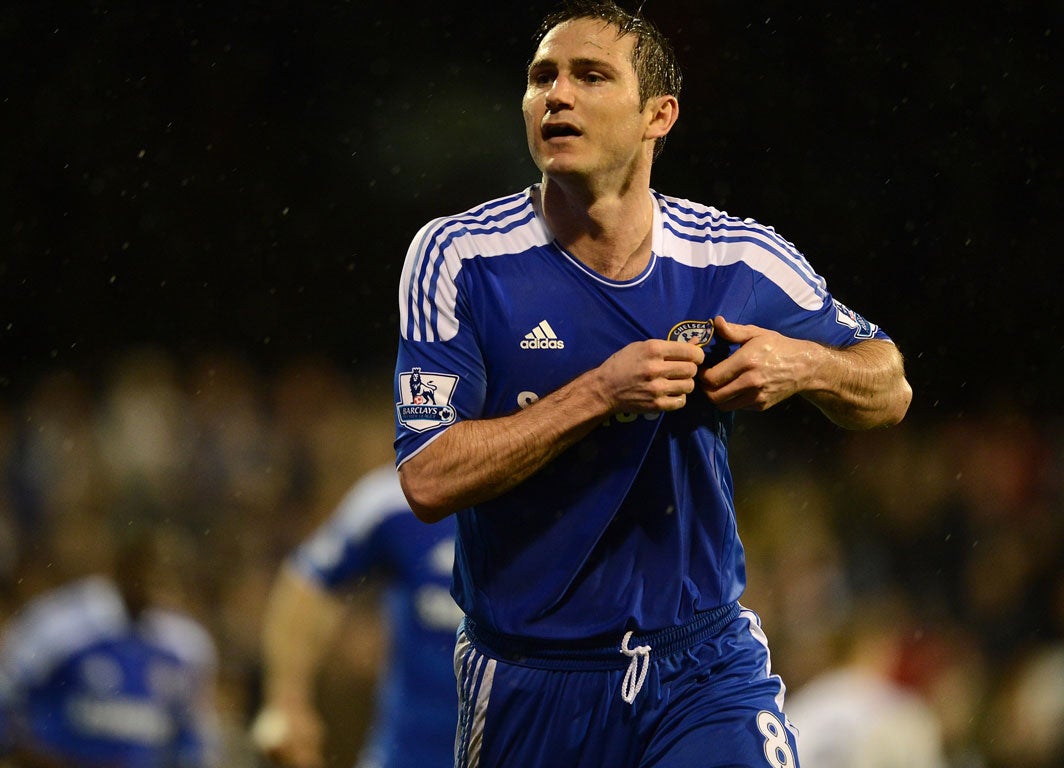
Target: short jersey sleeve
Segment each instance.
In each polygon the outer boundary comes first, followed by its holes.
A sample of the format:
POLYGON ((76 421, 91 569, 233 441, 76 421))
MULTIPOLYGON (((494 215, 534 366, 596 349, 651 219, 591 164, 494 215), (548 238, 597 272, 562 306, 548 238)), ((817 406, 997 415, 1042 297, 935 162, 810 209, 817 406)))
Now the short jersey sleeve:
POLYGON ((386 466, 374 470, 361 479, 351 488, 332 515, 305 541, 292 554, 290 562, 301 574, 330 591, 337 591, 375 570, 389 566, 388 554, 378 533, 387 521, 397 515, 410 514, 394 468, 386 466))
POLYGON ((825 281, 796 247, 772 228, 749 218, 740 219, 709 206, 659 195, 663 225, 663 244, 665 252, 678 263, 704 272, 709 294, 715 298, 709 304, 731 321, 767 328, 788 336, 840 347, 871 339, 891 340, 884 331, 832 296, 825 281))
POLYGON ((403 270, 399 294, 401 328, 394 383, 396 411, 396 451, 399 465, 459 419, 478 417, 482 411, 486 388, 485 368, 462 274, 465 260, 475 256, 468 244, 468 226, 460 220, 442 219, 427 224, 412 241, 403 270))

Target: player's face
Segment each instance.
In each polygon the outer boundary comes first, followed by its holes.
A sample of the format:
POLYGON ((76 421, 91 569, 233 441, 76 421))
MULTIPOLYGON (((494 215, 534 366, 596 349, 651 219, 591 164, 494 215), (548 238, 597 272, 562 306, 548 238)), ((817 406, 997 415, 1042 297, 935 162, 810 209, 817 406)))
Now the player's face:
POLYGON ((632 34, 618 37, 617 28, 596 20, 581 19, 560 24, 545 36, 538 48, 529 69, 527 87, 523 100, 523 112, 529 149, 537 165, 546 176, 557 177, 576 175, 588 177, 605 174, 626 178, 636 164, 648 157, 646 135, 651 107, 641 111, 638 80, 632 61, 635 38, 632 34))

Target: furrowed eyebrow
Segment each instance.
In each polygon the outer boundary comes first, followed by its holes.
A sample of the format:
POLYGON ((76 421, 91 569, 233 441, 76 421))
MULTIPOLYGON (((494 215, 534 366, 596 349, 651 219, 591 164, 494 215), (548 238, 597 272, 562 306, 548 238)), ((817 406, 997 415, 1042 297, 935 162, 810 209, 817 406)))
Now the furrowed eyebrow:
POLYGON ((615 69, 614 65, 605 60, 586 57, 572 59, 570 63, 572 68, 587 69, 594 69, 607 71, 613 73, 615 69))
MULTIPOLYGON (((586 70, 589 69, 601 70, 609 73, 616 73, 616 66, 603 59, 599 59, 588 57, 579 57, 569 61, 570 68, 586 70)), ((557 60, 550 58, 544 58, 532 62, 528 68, 528 72, 531 73, 545 69, 557 69, 558 65, 557 60)))
POLYGON ((528 72, 530 73, 534 71, 545 69, 553 69, 557 68, 557 64, 555 60, 550 58, 545 58, 532 61, 528 67, 528 72))

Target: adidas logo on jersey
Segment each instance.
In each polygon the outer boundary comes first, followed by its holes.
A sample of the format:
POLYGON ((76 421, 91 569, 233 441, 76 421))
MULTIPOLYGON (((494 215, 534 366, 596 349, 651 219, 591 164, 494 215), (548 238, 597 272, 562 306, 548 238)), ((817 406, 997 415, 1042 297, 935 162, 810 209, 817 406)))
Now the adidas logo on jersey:
POLYGON ((527 334, 520 343, 521 349, 564 349, 564 341, 558 338, 554 331, 546 320, 543 320, 527 334))

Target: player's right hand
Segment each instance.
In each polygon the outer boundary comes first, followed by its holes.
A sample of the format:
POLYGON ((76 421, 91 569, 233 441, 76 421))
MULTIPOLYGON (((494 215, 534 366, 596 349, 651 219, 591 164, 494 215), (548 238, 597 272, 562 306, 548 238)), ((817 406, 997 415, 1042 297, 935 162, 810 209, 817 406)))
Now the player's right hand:
POLYGON ((611 412, 641 413, 678 410, 686 404, 686 398, 695 388, 694 378, 704 359, 704 350, 695 344, 673 341, 651 339, 629 344, 607 359, 598 369, 604 388, 603 394, 610 400, 611 412))
POLYGON ((251 727, 251 738, 258 751, 273 764, 282 768, 324 768, 324 762, 322 745, 323 727, 320 716, 311 708, 288 707, 283 709, 271 706, 260 710, 251 727))
POLYGON ((718 338, 738 347, 730 356, 713 366, 701 371, 698 377, 698 384, 712 403, 722 411, 746 410, 764 411, 801 391, 822 346, 809 341, 787 337, 777 332, 751 325, 731 323, 718 316, 715 320, 718 338))

